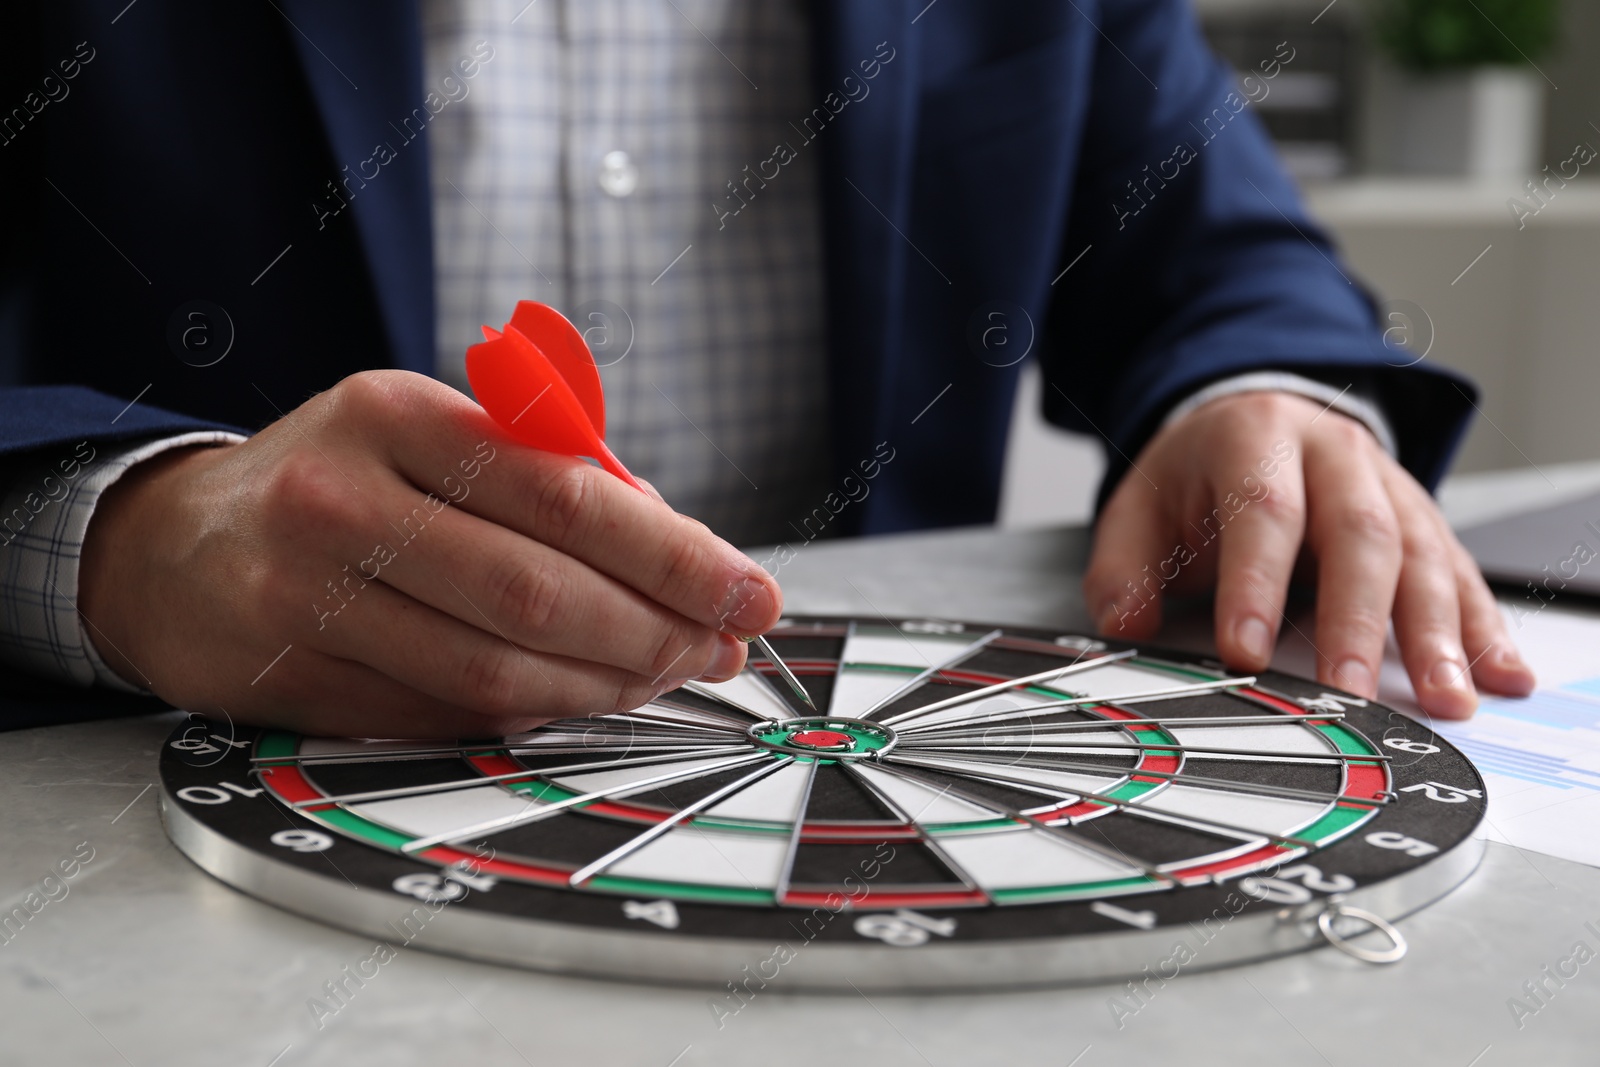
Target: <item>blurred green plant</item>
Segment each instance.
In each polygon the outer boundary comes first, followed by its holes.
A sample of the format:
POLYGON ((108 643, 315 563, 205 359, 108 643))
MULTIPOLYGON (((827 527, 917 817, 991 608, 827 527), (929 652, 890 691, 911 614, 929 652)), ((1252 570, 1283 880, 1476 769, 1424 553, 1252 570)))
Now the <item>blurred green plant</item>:
POLYGON ((1500 64, 1520 65, 1532 62, 1549 53, 1559 36, 1560 0, 1371 0, 1377 39, 1401 66, 1417 71, 1430 72, 1500 64))

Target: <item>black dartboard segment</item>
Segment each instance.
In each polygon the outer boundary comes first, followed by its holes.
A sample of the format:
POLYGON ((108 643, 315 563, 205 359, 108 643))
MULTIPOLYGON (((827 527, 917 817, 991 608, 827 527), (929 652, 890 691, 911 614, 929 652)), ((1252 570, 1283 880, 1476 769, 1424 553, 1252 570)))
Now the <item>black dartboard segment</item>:
POLYGON ((1225 926, 1198 965, 1214 965, 1307 947, 1330 900, 1394 919, 1440 896, 1470 874, 1480 854, 1484 785, 1468 760, 1425 727, 1393 710, 1284 675, 1235 678, 1210 661, 1048 631, 939 621, 794 618, 768 636, 822 710, 801 705, 759 657, 733 682, 688 685, 635 712, 553 723, 524 735, 448 742, 316 738, 192 719, 170 737, 162 762, 164 812, 174 841, 204 868, 246 892, 330 923, 442 951, 545 969, 723 984, 784 945, 784 980, 797 987, 945 988, 1083 980, 1132 973, 1169 955, 1176 937, 1225 926))

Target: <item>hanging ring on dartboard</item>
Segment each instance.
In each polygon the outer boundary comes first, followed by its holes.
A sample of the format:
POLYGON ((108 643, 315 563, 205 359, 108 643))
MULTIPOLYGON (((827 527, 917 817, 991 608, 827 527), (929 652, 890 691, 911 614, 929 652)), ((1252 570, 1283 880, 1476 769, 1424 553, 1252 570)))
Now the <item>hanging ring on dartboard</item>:
POLYGON ((1331 899, 1329 903, 1317 916, 1317 927, 1329 944, 1357 960, 1373 964, 1387 964, 1399 962, 1408 952, 1408 943, 1402 933, 1391 923, 1382 917, 1368 910, 1343 904, 1331 899), (1370 929, 1380 932, 1390 941, 1390 947, 1380 950, 1370 949, 1354 943, 1354 939, 1341 934, 1335 925, 1337 920, 1345 917, 1356 919, 1367 924, 1370 929))

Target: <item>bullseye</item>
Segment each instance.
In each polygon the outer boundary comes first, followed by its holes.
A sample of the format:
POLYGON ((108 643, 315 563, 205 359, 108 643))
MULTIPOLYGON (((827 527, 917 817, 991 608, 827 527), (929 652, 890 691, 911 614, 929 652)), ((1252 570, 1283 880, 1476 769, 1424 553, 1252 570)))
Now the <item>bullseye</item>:
POLYGON ((796 732, 789 736, 788 742, 793 745, 824 750, 847 750, 854 747, 855 741, 851 735, 837 731, 821 729, 809 729, 796 732))
POLYGON ((751 742, 774 753, 850 761, 858 759, 878 759, 892 750, 898 740, 895 731, 886 725, 848 717, 795 718, 757 723, 748 729, 746 735, 751 742))

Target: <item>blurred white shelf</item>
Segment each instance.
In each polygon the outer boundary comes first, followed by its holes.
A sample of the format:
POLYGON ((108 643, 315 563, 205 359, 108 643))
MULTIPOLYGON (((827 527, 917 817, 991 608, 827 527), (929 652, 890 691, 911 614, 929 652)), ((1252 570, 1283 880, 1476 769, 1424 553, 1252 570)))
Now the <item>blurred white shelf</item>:
MULTIPOLYGON (((1372 177, 1308 184, 1303 191, 1313 213, 1330 226, 1399 223, 1417 226, 1504 226, 1517 233, 1517 218, 1507 205, 1515 197, 1532 207, 1537 206, 1522 186, 1506 181, 1480 182, 1427 178, 1372 177)), ((1600 223, 1600 179, 1579 178, 1549 192, 1546 205, 1527 221, 1527 229, 1600 223)))
POLYGON ((1458 529, 1507 516, 1550 506, 1600 490, 1600 461, 1585 461, 1455 475, 1446 479, 1437 495, 1440 506, 1451 526, 1458 529))

